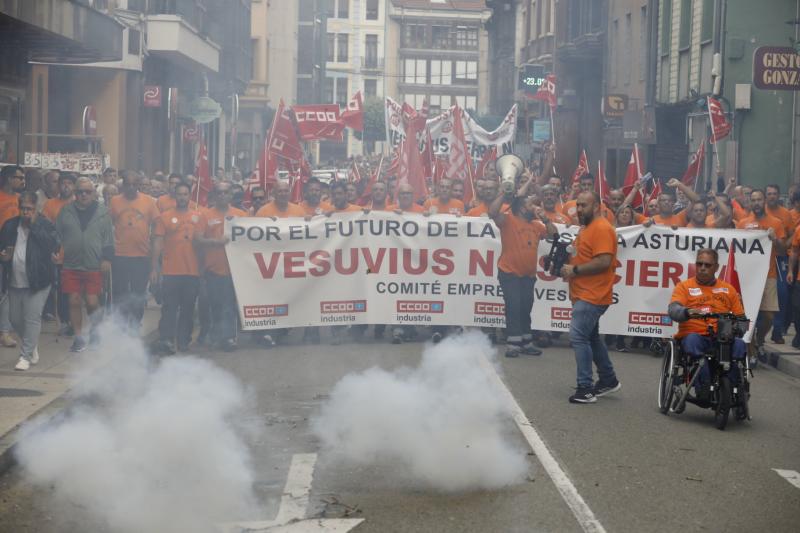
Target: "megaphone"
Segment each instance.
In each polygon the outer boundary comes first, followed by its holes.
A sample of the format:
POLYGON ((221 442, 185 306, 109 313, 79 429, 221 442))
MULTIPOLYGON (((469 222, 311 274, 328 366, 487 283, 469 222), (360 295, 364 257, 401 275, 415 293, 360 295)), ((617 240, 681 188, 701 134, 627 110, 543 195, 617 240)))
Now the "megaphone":
POLYGON ((496 170, 501 179, 501 186, 504 193, 509 194, 514 193, 516 186, 516 178, 521 175, 524 169, 524 163, 520 157, 514 154, 505 154, 496 160, 495 165, 496 170))

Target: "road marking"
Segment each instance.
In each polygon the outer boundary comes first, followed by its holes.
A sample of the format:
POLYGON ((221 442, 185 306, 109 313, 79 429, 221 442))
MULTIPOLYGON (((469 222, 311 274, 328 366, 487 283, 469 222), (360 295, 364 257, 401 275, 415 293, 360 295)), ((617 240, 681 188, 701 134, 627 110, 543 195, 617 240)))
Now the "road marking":
POLYGON ((776 473, 788 481, 789 483, 798 488, 800 488, 800 473, 796 471, 792 470, 777 469, 773 468, 776 473))
POLYGON ((307 512, 314 468, 317 460, 317 453, 293 455, 277 514, 274 520, 262 521, 238 522, 219 526, 221 533, 237 533, 261 531, 267 531, 271 533, 344 533, 354 528, 365 519, 304 519, 307 512))
POLYGON ((605 529, 581 496, 568 476, 531 423, 510 391, 500 377, 492 364, 485 358, 481 358, 481 362, 490 378, 507 399, 512 409, 512 414, 515 422, 521 432, 575 517, 579 524, 586 533, 605 533, 605 529))

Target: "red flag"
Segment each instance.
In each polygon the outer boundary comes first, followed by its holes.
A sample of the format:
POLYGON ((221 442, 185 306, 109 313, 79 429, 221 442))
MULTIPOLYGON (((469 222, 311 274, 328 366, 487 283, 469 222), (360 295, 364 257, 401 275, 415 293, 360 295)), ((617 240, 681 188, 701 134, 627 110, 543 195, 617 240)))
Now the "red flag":
POLYGON ((531 97, 533 99, 547 102, 550 106, 551 112, 554 111, 557 106, 556 85, 556 74, 547 74, 544 81, 540 86, 536 94, 531 97))
POLYGON ((350 172, 348 172, 348 182, 352 182, 359 183, 362 179, 359 168, 355 160, 353 159, 350 172))
POLYGON ((647 199, 647 203, 654 199, 658 199, 658 196, 663 192, 660 180, 654 178, 654 185, 647 199))
POLYGON ((304 153, 299 141, 291 115, 291 110, 286 108, 281 98, 278 110, 276 113, 270 135, 270 141, 269 148, 270 154, 279 157, 279 161, 286 167, 293 165, 297 167, 304 158, 304 153))
POLYGON ((426 140, 425 147, 422 153, 422 161, 424 174, 426 178, 432 177, 434 168, 435 158, 433 143, 429 129, 426 127, 426 140))
POLYGON ((588 165, 588 159, 585 150, 582 150, 578 165, 573 175, 571 182, 572 184, 577 183, 582 175, 590 173, 588 165))
POLYGON ((213 187, 213 183, 210 174, 207 149, 204 139, 200 138, 199 146, 195 170, 195 175, 197 178, 192 195, 198 205, 207 205, 208 195, 213 187))
POLYGON ((738 273, 736 269, 735 256, 735 251, 733 247, 731 247, 726 266, 722 275, 722 280, 732 285, 742 298, 741 288, 738 273))
POLYGON ((311 176, 311 169, 307 161, 303 158, 294 172, 289 176, 292 181, 291 202, 296 203, 302 202, 303 198, 303 188, 311 176))
MULTIPOLYGON (((638 148, 638 144, 635 144, 629 162, 623 187, 623 191, 626 196, 628 195, 636 182, 640 181, 642 177, 640 160, 638 148)), ((632 207, 636 208, 641 207, 643 200, 642 193, 633 197, 632 203, 632 207)))
POLYGON ((731 124, 728 121, 720 102, 708 95, 707 100, 708 110, 712 128, 712 132, 711 143, 714 144, 718 141, 728 136, 732 128, 731 124))
POLYGON ((358 131, 363 131, 364 127, 363 122, 363 103, 361 91, 358 91, 350 100, 347 105, 347 107, 341 114, 341 122, 346 126, 358 131))
POLYGON ((356 203, 359 205, 364 206, 368 205, 371 200, 373 183, 374 184, 380 179, 384 158, 383 154, 374 173, 370 177, 368 182, 363 192, 359 198, 356 203))
POLYGON ((683 183, 689 186, 693 186, 700 174, 702 169, 705 152, 705 141, 703 141, 696 153, 692 154, 689 163, 689 165, 682 179, 683 183))
POLYGON ((249 184, 250 186, 259 185, 268 191, 276 182, 277 178, 278 165, 275 157, 271 156, 269 148, 270 131, 266 137, 254 171, 249 184))
POLYGON ((489 164, 493 163, 497 158, 497 149, 496 144, 489 149, 485 151, 481 160, 478 165, 476 176, 476 180, 485 177, 485 171, 489 164))
POLYGON ((421 199, 426 198, 428 194, 425 178, 422 171, 422 164, 421 157, 416 140, 417 132, 413 125, 409 123, 406 130, 407 136, 402 142, 400 148, 400 155, 397 174, 399 184, 408 183, 414 189, 414 201, 421 199))
POLYGON ((452 180, 459 180, 463 182, 464 186, 464 196, 463 200, 465 204, 471 202, 474 197, 473 172, 472 162, 466 142, 463 126, 462 117, 462 109, 457 105, 452 108, 453 118, 453 130, 454 142, 451 144, 449 154, 449 162, 447 170, 447 177, 452 180))
POLYGON ((596 177, 595 184, 595 190, 604 202, 608 202, 608 198, 611 189, 604 172, 601 161, 598 161, 598 173, 596 177))
POLYGON ((295 105, 292 109, 294 113, 301 139, 307 141, 324 139, 322 140, 343 141, 343 133, 345 125, 340 114, 339 106, 335 104, 323 104, 319 105, 305 105, 303 106, 295 105))

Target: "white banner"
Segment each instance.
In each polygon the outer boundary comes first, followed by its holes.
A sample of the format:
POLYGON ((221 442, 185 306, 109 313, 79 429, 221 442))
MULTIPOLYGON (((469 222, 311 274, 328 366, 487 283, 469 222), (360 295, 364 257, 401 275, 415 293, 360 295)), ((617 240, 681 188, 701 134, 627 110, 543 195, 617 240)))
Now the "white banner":
MULTIPOLYGON (((460 108, 466 141, 472 158, 475 162, 480 161, 486 151, 496 146, 498 156, 512 152, 516 133, 517 109, 516 103, 510 110, 499 127, 493 131, 489 132, 482 127, 464 110, 460 108)), ((426 125, 430 132, 435 155, 444 156, 449 154, 450 147, 455 142, 453 132, 453 114, 455 110, 454 106, 426 121, 426 125)), ((385 121, 387 129, 387 137, 394 148, 405 138, 405 127, 403 121, 402 105, 387 96, 385 103, 385 121)), ((422 131, 418 140, 422 151, 426 139, 426 133, 422 131)))
MULTIPOLYGON (((488 218, 409 215, 374 212, 336 214, 307 221, 299 218, 282 219, 234 218, 226 221, 226 233, 231 240, 226 249, 233 276, 243 330, 306 326, 367 324, 454 325, 480 327, 504 327, 504 306, 495 268, 500 251, 499 232, 488 218)), ((730 248, 734 247, 747 317, 756 318, 769 265, 770 243, 765 231, 677 229, 635 226, 618 230, 619 247, 614 303, 601 319, 601 332, 633 336, 668 337, 678 329, 665 313, 675 284, 693 274, 696 251, 707 246, 719 250, 721 264, 725 266, 730 248)), ((567 284, 539 270, 534 290, 533 328, 539 330, 568 331, 571 311, 567 284)), ((550 249, 549 241, 539 244, 540 265, 550 249)), ((572 238, 578 227, 561 228, 563 237, 572 238)))

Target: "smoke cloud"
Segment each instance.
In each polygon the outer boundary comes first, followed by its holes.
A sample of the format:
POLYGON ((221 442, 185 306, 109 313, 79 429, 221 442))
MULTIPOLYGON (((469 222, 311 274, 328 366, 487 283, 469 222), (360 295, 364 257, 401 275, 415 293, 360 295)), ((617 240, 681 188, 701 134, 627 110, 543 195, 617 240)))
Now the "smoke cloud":
POLYGON ((509 424, 510 408, 489 379, 480 363, 482 357, 494 358, 494 352, 487 337, 477 331, 447 338, 439 344, 426 346, 419 367, 401 369, 391 372, 376 368, 344 377, 334 388, 328 401, 311 425, 323 444, 323 449, 333 457, 358 465, 372 464, 387 460, 400 460, 414 479, 432 488, 445 491, 464 491, 474 489, 493 489, 521 482, 528 472, 526 453, 512 442, 509 432, 514 425, 509 424))
POLYGON ((243 389, 233 376, 207 361, 192 357, 172 357, 158 362, 150 359, 139 340, 121 336, 119 327, 109 324, 102 327, 100 351, 114 354, 109 365, 82 380, 73 391, 74 406, 54 420, 35 420, 24 428, 17 450, 17 457, 29 480, 37 484, 53 486, 56 497, 83 507, 114 531, 123 533, 149 531, 174 533, 215 531, 215 523, 256 516, 252 487, 254 479, 249 453, 244 438, 251 429, 240 422, 247 416, 249 403, 243 389))

